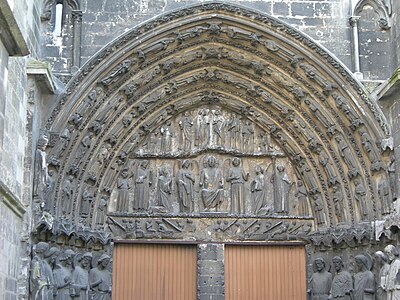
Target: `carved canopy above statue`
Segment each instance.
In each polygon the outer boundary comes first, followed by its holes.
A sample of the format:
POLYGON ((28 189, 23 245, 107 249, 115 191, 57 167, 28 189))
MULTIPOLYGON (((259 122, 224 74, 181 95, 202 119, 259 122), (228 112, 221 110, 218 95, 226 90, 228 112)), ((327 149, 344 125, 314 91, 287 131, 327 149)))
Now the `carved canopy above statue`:
POLYGON ((263 216, 314 220, 314 227, 333 226, 340 223, 352 224, 375 219, 389 212, 391 199, 389 170, 390 156, 384 144, 391 135, 385 117, 348 70, 329 53, 301 33, 277 19, 239 7, 220 3, 213 3, 190 7, 155 18, 119 37, 91 59, 71 81, 46 123, 46 130, 49 134, 49 146, 46 150, 51 184, 44 190, 45 207, 52 214, 79 222, 95 228, 104 228, 107 216, 118 224, 118 219, 148 215, 165 216, 207 216, 217 213, 245 217, 263 216))

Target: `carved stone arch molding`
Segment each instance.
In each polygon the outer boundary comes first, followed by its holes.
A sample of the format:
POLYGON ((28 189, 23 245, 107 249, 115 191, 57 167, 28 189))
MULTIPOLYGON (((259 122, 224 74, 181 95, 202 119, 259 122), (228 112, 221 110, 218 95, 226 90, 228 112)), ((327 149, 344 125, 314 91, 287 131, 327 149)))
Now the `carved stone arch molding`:
MULTIPOLYGON (((328 244, 370 237, 370 231, 354 229, 380 218, 390 211, 391 196, 389 171, 390 155, 386 145, 391 136, 390 129, 382 112, 351 73, 326 50, 301 33, 279 20, 244 8, 224 3, 207 3, 186 8, 157 17, 131 30, 108 45, 87 63, 72 79, 58 101, 45 126, 49 142, 45 151, 49 172, 49 183, 40 196, 40 187, 34 195, 45 200, 44 209, 64 226, 52 227, 68 235, 67 223, 85 230, 104 242, 108 238, 156 238, 212 240, 304 240, 328 244), (322 241, 319 234, 322 230, 325 234, 322 241), (348 233, 339 236, 336 231, 348 233)), ((47 223, 43 217, 39 224, 47 223)))

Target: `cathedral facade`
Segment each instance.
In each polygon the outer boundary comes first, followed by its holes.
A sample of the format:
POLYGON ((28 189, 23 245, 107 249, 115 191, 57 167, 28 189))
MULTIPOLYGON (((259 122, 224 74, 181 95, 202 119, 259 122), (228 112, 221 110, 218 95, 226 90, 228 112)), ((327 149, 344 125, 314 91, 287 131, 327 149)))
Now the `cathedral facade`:
POLYGON ((400 4, 392 0, 315 1, 283 0, 245 1, 103 0, 99 1, 81 0, 0 0, 0 154, 0 299, 297 299, 397 299, 400 295, 397 273, 400 269, 398 181, 399 141, 398 71, 400 48, 398 41, 400 4))

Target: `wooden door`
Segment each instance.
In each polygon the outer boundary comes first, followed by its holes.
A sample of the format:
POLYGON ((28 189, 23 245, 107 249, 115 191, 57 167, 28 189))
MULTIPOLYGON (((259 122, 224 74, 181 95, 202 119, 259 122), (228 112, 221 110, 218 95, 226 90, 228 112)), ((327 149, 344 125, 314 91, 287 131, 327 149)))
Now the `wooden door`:
POLYGON ((303 246, 247 246, 225 245, 225 300, 306 300, 306 271, 305 250, 303 246))
POLYGON ((113 300, 130 300, 134 299, 147 300, 196 300, 196 270, 197 250, 196 245, 178 245, 156 244, 115 244, 113 252, 113 300))

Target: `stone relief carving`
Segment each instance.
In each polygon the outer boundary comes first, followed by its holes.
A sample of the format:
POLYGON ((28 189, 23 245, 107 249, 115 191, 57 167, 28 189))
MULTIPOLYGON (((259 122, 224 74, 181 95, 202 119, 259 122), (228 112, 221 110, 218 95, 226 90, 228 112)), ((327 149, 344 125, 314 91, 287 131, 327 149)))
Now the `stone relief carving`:
POLYGON ((399 297, 400 297, 399 277, 400 265, 399 253, 398 249, 394 246, 393 245, 389 245, 385 247, 384 252, 387 256, 389 261, 390 266, 389 264, 388 274, 386 278, 386 290, 388 298, 389 299, 395 299, 399 297))
POLYGON ((375 278, 374 274, 370 271, 371 267, 371 263, 366 255, 356 255, 355 258, 356 267, 358 272, 354 276, 354 284, 353 299, 360 300, 371 300, 375 299, 375 278))
POLYGON ((34 247, 34 258, 33 256, 30 270, 31 274, 31 291, 32 299, 57 299, 61 300, 72 299, 80 299, 84 300, 95 299, 111 299, 111 272, 107 269, 110 262, 110 257, 106 254, 101 255, 97 262, 99 266, 92 269, 93 256, 91 252, 80 253, 76 253, 71 249, 62 250, 57 247, 50 247, 48 243, 44 242, 39 242, 34 247))
POLYGON ((359 171, 356 166, 355 163, 356 160, 354 159, 353 155, 349 146, 343 138, 339 136, 336 136, 335 139, 337 143, 338 151, 340 155, 341 156, 348 167, 348 175, 350 179, 359 175, 359 171))
POLYGON ((344 262, 340 256, 335 256, 332 260, 333 265, 336 272, 332 282, 330 293, 330 299, 343 300, 351 300, 351 294, 353 290, 353 279, 351 275, 348 271, 344 269, 344 262))
POLYGON ((244 182, 249 180, 249 173, 245 173, 242 166, 241 167, 241 162, 240 158, 236 157, 232 161, 232 167, 228 171, 228 175, 226 179, 231 185, 230 189, 231 203, 231 213, 235 213, 244 214, 246 213, 244 198, 244 182))
POLYGON ((328 299, 332 284, 332 274, 326 270, 326 261, 322 258, 316 258, 314 261, 315 271, 312 275, 309 284, 310 287, 307 291, 310 296, 312 300, 326 300, 328 299))
POLYGON ((389 260, 387 255, 381 251, 378 251, 374 253, 374 258, 376 266, 378 270, 378 273, 376 279, 376 299, 379 300, 387 300, 387 277, 390 269, 389 260))

